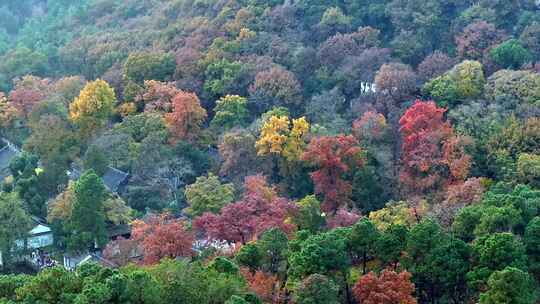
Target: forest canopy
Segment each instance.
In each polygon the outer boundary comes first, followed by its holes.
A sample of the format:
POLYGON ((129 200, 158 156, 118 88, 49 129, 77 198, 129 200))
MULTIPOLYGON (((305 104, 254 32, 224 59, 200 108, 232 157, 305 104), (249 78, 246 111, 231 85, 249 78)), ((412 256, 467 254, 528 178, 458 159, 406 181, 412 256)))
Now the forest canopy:
POLYGON ((204 303, 213 304, 272 303, 321 304, 506 303, 535 304, 540 298, 540 2, 533 0, 364 0, 360 1, 304 0, 2 0, 0 10, 0 303, 204 303), (36 225, 49 229, 51 243, 31 247, 36 225))

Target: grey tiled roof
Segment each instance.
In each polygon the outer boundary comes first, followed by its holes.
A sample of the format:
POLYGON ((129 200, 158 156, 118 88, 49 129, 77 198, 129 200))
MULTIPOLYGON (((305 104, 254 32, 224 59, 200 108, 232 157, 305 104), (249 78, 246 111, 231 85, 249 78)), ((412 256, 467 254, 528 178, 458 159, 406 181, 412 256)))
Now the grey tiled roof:
MULTIPOLYGON (((129 174, 117 169, 110 167, 108 167, 105 173, 102 177, 103 182, 107 189, 113 192, 117 192, 119 187, 127 178, 129 174)), ((82 174, 78 169, 72 168, 68 173, 69 178, 74 181, 79 179, 82 174)))
POLYGON ((131 228, 129 225, 123 224, 121 225, 115 225, 107 228, 107 231, 109 238, 113 239, 119 236, 129 235, 131 232, 131 228))
MULTIPOLYGON (((70 255, 72 254, 64 254, 64 258, 69 258, 74 265, 70 266, 72 267, 74 266, 75 268, 80 266, 86 263, 90 262, 94 262, 106 267, 113 268, 119 267, 116 264, 102 257, 101 257, 99 253, 86 253, 70 255)), ((74 268, 70 268, 68 269, 73 270, 74 268)), ((64 265, 65 268, 68 265, 64 265)))
POLYGON ((105 173, 102 178, 105 185, 109 190, 113 192, 117 192, 118 189, 121 184, 127 179, 128 175, 127 173, 111 167, 108 167, 107 171, 105 173))

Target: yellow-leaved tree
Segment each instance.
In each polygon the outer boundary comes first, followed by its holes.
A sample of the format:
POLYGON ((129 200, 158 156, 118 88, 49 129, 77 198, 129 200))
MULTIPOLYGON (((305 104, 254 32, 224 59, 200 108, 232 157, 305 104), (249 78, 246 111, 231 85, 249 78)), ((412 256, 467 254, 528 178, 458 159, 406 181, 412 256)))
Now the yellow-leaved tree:
POLYGON ((309 131, 310 126, 304 117, 292 120, 292 124, 287 116, 271 116, 263 125, 259 139, 256 143, 256 147, 258 155, 263 155, 274 154, 282 156, 289 161, 298 160, 302 153, 306 145, 306 137, 309 131))
POLYGON ((402 225, 410 228, 417 224, 422 216, 426 211, 426 207, 425 201, 419 202, 416 206, 411 206, 411 203, 404 201, 400 201, 396 202, 392 201, 387 203, 385 207, 376 211, 370 212, 369 217, 371 221, 379 230, 383 231, 392 225, 402 225))
POLYGON ((92 82, 87 83, 79 95, 70 106, 70 119, 79 129, 83 138, 88 138, 98 130, 104 127, 112 114, 114 105, 116 101, 114 90, 110 87, 108 83, 99 79, 92 82))

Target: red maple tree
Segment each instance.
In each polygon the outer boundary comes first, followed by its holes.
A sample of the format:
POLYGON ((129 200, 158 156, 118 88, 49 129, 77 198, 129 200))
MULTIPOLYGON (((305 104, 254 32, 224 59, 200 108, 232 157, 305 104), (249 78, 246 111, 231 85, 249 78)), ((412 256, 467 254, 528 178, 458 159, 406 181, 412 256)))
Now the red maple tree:
POLYGON ((51 83, 49 79, 44 79, 34 76, 24 76, 23 78, 16 81, 15 84, 15 88, 9 93, 9 101, 10 105, 17 109, 19 115, 24 118, 27 118, 30 113, 36 105, 44 101, 49 93, 50 93, 51 83))
POLYGON ((467 141, 464 137, 456 136, 449 122, 445 121, 444 116, 446 109, 437 107, 433 101, 424 102, 417 100, 415 104, 407 110, 400 120, 400 131, 403 139, 402 148, 402 165, 400 175, 400 180, 408 192, 414 194, 423 194, 429 190, 447 186, 451 184, 464 181, 468 174, 470 163, 470 157, 463 151, 467 141))
POLYGON ((362 276, 353 288, 353 294, 358 301, 363 304, 416 304, 417 300, 412 295, 414 291, 414 284, 410 282, 411 277, 410 273, 405 271, 398 274, 396 272, 388 270, 383 270, 379 277, 372 272, 362 276))
POLYGON ((295 230, 295 225, 285 220, 292 216, 296 213, 297 209, 296 205, 285 198, 279 197, 273 187, 268 186, 265 178, 261 175, 246 177, 244 186, 245 191, 241 200, 223 207, 220 214, 206 213, 194 220, 194 226, 197 230, 205 233, 209 238, 213 239, 224 240, 230 242, 240 242, 243 244, 255 238, 261 233, 271 228, 279 228, 288 233, 295 230))
POLYGON ((191 256, 193 255, 192 245, 194 241, 194 237, 192 233, 186 230, 182 220, 172 218, 167 214, 151 216, 147 221, 138 220, 133 223, 132 228, 132 234, 131 238, 139 243, 142 249, 144 257, 143 264, 152 264, 157 263, 163 258, 171 258, 191 256))
POLYGON ((363 162, 362 151, 358 145, 358 141, 352 136, 339 135, 337 136, 326 136, 313 138, 302 157, 303 160, 310 163, 319 169, 311 173, 312 178, 315 186, 315 193, 324 195, 324 199, 322 207, 325 212, 335 212, 339 207, 348 203, 352 191, 352 187, 350 182, 344 179, 344 175, 355 166, 360 166, 363 162))

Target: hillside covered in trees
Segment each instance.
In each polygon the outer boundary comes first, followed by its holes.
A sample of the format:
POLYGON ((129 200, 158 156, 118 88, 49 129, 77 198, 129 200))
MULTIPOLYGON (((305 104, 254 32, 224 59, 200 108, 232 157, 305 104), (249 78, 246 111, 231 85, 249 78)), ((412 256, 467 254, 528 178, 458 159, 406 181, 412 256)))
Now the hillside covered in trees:
POLYGON ((197 303, 206 304, 402 304, 425 303, 535 304, 540 298, 540 2, 533 0, 13 0, 1 0, 0 13, 0 303, 125 304, 197 303))

